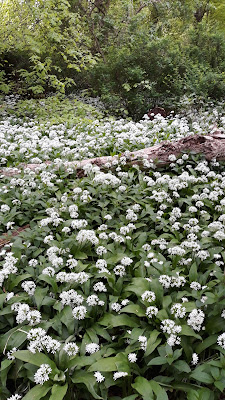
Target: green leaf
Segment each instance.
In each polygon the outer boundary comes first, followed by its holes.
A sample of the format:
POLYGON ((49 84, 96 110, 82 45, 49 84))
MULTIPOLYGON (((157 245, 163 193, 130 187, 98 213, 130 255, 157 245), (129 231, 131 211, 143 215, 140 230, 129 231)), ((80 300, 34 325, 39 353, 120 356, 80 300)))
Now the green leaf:
POLYGON ((195 263, 194 262, 191 266, 189 273, 189 278, 190 282, 195 281, 199 280, 198 279, 198 277, 197 264, 195 263))
POLYGON ((151 360, 150 361, 147 365, 149 366, 150 365, 160 365, 167 364, 167 359, 164 357, 158 356, 160 357, 156 357, 151 360))
POLYGON ((207 338, 201 343, 197 346, 195 350, 196 350, 197 353, 200 353, 211 346, 217 342, 218 335, 212 335, 207 338))
POLYGON ((68 384, 66 382, 66 384, 62 386, 55 384, 53 385, 50 398, 48 399, 51 400, 63 400, 64 397, 66 393, 68 388, 68 384))
POLYGON ((94 363, 88 370, 91 371, 97 371, 108 372, 117 371, 117 367, 116 363, 117 359, 116 357, 110 357, 106 358, 103 358, 94 363))
POLYGON ((125 292, 134 292, 139 298, 146 290, 150 290, 150 285, 148 281, 147 282, 145 278, 133 278, 131 284, 126 287, 125 292))
POLYGON ((6 386, 7 376, 9 370, 11 365, 13 362, 13 360, 9 360, 7 359, 1 362, 1 382, 3 386, 6 386))
POLYGON ((50 390, 52 386, 53 385, 49 382, 47 382, 43 385, 37 385, 28 392, 23 398, 23 400, 39 400, 45 396, 50 390))
POLYGON ((96 385, 96 380, 93 374, 85 371, 76 371, 72 377, 71 379, 73 383, 77 384, 81 383, 85 385, 86 386, 88 390, 95 399, 102 399, 96 392, 94 388, 95 383, 96 385))
POLYGON ((200 366, 195 369, 190 376, 191 378, 196 380, 202 383, 210 384, 214 382, 214 380, 212 376, 202 370, 203 369, 202 366, 200 366))
POLYGON ((152 388, 150 382, 146 379, 140 376, 136 378, 134 383, 131 385, 143 398, 143 400, 154 400, 152 388))
POLYGON ((18 284, 22 281, 31 277, 33 276, 30 274, 22 274, 20 275, 16 276, 18 277, 13 277, 13 279, 9 286, 10 286, 10 292, 14 287, 18 286, 18 284))
POLYGON ((157 397, 156 396, 157 400, 168 400, 168 397, 166 392, 165 389, 162 388, 159 383, 153 380, 152 380, 149 382, 151 386, 153 391, 157 397))
POLYGON ((187 336, 191 336, 196 338, 200 340, 202 340, 202 337, 194 332, 194 330, 190 327, 186 325, 182 325, 182 330, 180 334, 182 337, 182 335, 187 336))
POLYGON ((174 364, 173 362, 173 366, 177 369, 178 369, 179 372, 184 372, 188 373, 191 372, 191 368, 189 366, 186 362, 182 360, 180 360, 176 361, 174 364))
POLYGON ((0 351, 3 351, 4 348, 7 344, 7 348, 11 348, 15 347, 17 348, 26 341, 27 336, 26 332, 30 330, 30 327, 28 326, 24 326, 22 330, 25 332, 23 332, 19 329, 21 328, 16 327, 12 329, 3 335, 1 336, 0 347, 0 351))
POLYGON ((0 293, 0 307, 2 310, 2 307, 5 301, 7 294, 6 293, 2 293, 1 295, 0 293))
POLYGON ((52 286, 54 292, 57 293, 58 291, 58 286, 54 278, 50 277, 51 276, 41 274, 41 276, 40 274, 38 278, 40 278, 38 279, 44 281, 52 286))
POLYGON ((155 330, 151 332, 150 337, 147 342, 147 346, 146 350, 145 355, 146 356, 150 355, 160 343, 162 339, 157 339, 160 333, 156 330, 155 330))
POLYGON ((101 325, 109 327, 107 328, 112 327, 124 326, 133 327, 138 327, 139 325, 139 320, 135 317, 130 317, 126 315, 115 315, 111 314, 107 313, 109 314, 105 314, 103 318, 98 322, 101 325))
POLYGON ((22 350, 14 353, 14 355, 16 358, 34 365, 39 366, 42 364, 49 364, 53 371, 55 372, 57 369, 56 365, 55 364, 49 357, 44 354, 40 353, 34 354, 27 350, 22 350))
POLYGON ((133 304, 132 304, 125 306, 121 311, 121 313, 125 312, 126 313, 132 313, 138 316, 138 317, 142 317, 146 316, 145 312, 144 311, 141 307, 140 305, 136 304, 137 305, 133 304))

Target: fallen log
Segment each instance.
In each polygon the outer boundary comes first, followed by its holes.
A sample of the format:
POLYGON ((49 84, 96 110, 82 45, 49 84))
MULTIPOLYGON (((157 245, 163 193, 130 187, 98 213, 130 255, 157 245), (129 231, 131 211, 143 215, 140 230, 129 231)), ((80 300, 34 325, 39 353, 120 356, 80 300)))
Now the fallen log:
MULTIPOLYGON (((159 166, 163 166, 171 164, 170 155, 174 154, 177 158, 183 154, 191 152, 197 154, 203 154, 208 161, 215 159, 219 161, 225 160, 225 135, 219 130, 217 130, 208 135, 193 135, 185 137, 177 141, 172 142, 164 141, 157 145, 132 152, 128 152, 122 153, 120 157, 126 157, 127 162, 131 165, 135 164, 142 165, 143 161, 143 158, 147 160, 152 161, 159 166)), ((107 163, 114 164, 112 163, 119 160, 119 155, 113 156, 106 156, 88 159, 80 161, 64 162, 63 165, 67 168, 74 168, 79 171, 83 171, 83 168, 88 164, 96 165, 100 168, 104 168, 107 163)), ((38 171, 43 169, 43 164, 21 164, 16 168, 5 168, 0 171, 1 175, 6 176, 10 176, 15 175, 21 172, 21 169, 25 169, 27 168, 33 171, 38 171)), ((47 160, 44 164, 49 165, 57 165, 47 160)))
POLYGON ((1 236, 3 236, 3 238, 0 238, 0 248, 4 247, 5 245, 10 243, 11 242, 11 238, 17 236, 22 232, 30 228, 30 225, 28 224, 26 225, 18 228, 14 230, 13 231, 11 234, 5 233, 1 236))

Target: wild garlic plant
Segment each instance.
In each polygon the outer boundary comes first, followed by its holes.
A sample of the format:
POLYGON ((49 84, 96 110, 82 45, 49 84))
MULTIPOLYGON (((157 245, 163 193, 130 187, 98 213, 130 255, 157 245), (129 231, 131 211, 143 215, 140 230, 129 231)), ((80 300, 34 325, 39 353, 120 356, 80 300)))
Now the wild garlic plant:
MULTIPOLYGON (((0 196, 0 213, 1 231, 10 233, 18 227, 29 223, 29 227, 0 250, 0 333, 0 347, 2 355, 0 393, 3 400, 54 399, 58 400, 93 399, 158 399, 198 399, 202 398, 219 400, 225 389, 225 300, 224 296, 225 224, 225 180, 224 163, 210 162, 190 154, 184 154, 178 159, 172 155, 170 166, 159 169, 145 164, 129 166, 126 156, 118 158, 118 163, 103 171, 90 164, 84 170, 85 176, 80 179, 75 170, 46 166, 35 173, 28 169, 13 177, 2 177, 0 196)), ((45 158, 49 152, 39 147, 39 159, 45 158)), ((150 124, 146 119, 138 129, 150 124)), ((123 136, 118 124, 118 138, 123 136)))

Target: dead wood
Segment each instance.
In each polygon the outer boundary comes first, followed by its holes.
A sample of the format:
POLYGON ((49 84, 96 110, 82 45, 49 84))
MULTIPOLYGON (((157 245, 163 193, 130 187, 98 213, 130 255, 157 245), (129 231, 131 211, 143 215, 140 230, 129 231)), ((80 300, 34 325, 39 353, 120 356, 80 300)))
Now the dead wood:
POLYGON ((5 233, 2 235, 4 238, 0 239, 0 248, 4 247, 7 244, 11 242, 11 238, 17 236, 22 232, 29 228, 30 227, 29 223, 28 225, 26 225, 22 227, 18 228, 14 230, 13 231, 11 234, 5 233))
MULTIPOLYGON (((196 135, 188 136, 177 141, 172 142, 164 141, 158 145, 129 153, 128 157, 126 153, 127 162, 131 165, 135 164, 142 165, 143 158, 154 161, 157 166, 164 166, 170 164, 169 156, 173 154, 177 157, 181 156, 182 154, 191 152, 197 154, 202 154, 209 161, 213 159, 220 161, 225 160, 225 135, 219 130, 215 130, 214 132, 208 135, 196 135)), ((114 156, 105 156, 79 161, 65 162, 64 165, 67 168, 75 168, 82 177, 83 174, 83 167, 89 164, 97 165, 100 168, 104 168, 107 163, 111 163, 118 160, 118 155, 114 156)), ((28 168, 33 171, 38 171, 43 168, 38 164, 21 164, 16 168, 5 168, 0 171, 1 175, 6 176, 18 175, 22 169, 28 168)), ((45 164, 50 165, 54 165, 50 161, 46 161, 45 164)), ((121 156, 125 156, 124 152, 121 156)))

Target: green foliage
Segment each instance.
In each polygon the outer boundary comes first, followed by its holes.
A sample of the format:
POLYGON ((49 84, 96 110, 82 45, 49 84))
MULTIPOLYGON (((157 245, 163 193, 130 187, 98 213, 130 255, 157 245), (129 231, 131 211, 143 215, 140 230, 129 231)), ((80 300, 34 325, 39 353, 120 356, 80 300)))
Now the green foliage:
MULTIPOLYGON (((0 291, 0 302, 1 400, 6 400, 16 392, 21 394, 23 400, 75 400, 79 399, 126 400, 165 400, 169 399, 184 400, 219 400, 225 388, 225 350, 220 337, 224 330, 224 274, 225 244, 224 237, 216 235, 212 223, 218 224, 219 233, 224 232, 224 163, 207 163, 199 157, 186 155, 169 166, 159 169, 142 167, 126 163, 122 156, 115 168, 99 173, 95 165, 84 177, 77 171, 59 166, 59 157, 66 163, 69 153, 63 154, 65 147, 71 149, 77 137, 81 148, 85 143, 80 141, 81 135, 86 140, 86 152, 93 146, 94 156, 100 151, 105 155, 117 150, 116 141, 125 138, 121 152, 129 148, 143 148, 141 135, 134 136, 138 129, 148 133, 152 140, 169 138, 182 135, 178 127, 185 128, 184 120, 177 117, 161 121, 143 121, 136 124, 124 121, 125 126, 131 128, 128 135, 121 121, 95 121, 96 126, 83 119, 82 108, 86 105, 74 100, 51 97, 43 101, 27 100, 19 102, 11 112, 11 125, 6 118, 7 130, 4 139, 13 153, 5 154, 9 166, 16 166, 21 152, 34 134, 39 146, 38 157, 56 162, 51 167, 42 163, 36 174, 26 169, 15 176, 4 177, 0 192, 1 212, 0 216, 1 232, 6 232, 7 223, 14 221, 15 228, 29 222, 30 227, 16 237, 11 237, 10 253, 6 245, 1 251, 1 276, 3 281, 0 291), (171 334, 163 329, 163 321, 170 319, 179 329, 177 343, 170 345, 171 334), (197 328, 188 322, 191 312, 196 309, 204 312, 204 322, 197 328), (84 229, 84 233, 92 231, 99 242, 79 241, 77 235, 84 229), (52 109, 52 113, 61 114, 60 125, 44 122, 52 109), (40 368, 47 364, 51 369, 45 382, 40 382, 40 368), (77 318, 74 311, 78 305, 86 308, 85 318, 77 318), (77 113, 70 126, 62 123, 74 108, 77 113), (18 140, 9 141, 9 130, 22 141, 21 147, 12 147, 18 140), (175 315, 172 308, 177 303, 185 309, 185 315, 175 315), (156 315, 147 314, 148 306, 158 307, 156 315), (72 354, 65 350, 68 344, 78 346, 72 354), (36 286, 32 293, 25 287, 31 280, 36 286), (29 321, 30 312, 38 314, 40 319, 29 321), (144 294, 149 291, 156 295, 151 302, 144 294), (67 137, 70 141, 59 151, 59 141, 65 142, 67 137), (70 292, 76 293, 75 302, 68 301, 70 292), (97 290, 95 284, 104 283, 105 290, 97 290), (38 121, 30 120, 30 112, 36 113, 38 121), (6 269, 14 265, 18 270, 11 273, 6 269), (162 284, 166 274, 171 285, 162 284), (89 296, 97 295, 97 303, 93 303, 89 296), (18 119, 27 110, 25 122, 18 119), (123 267, 125 272, 118 274, 115 268, 123 267), (196 290, 190 285, 194 283, 201 285, 196 290), (94 344, 97 348, 89 352, 88 347, 94 344), (173 226, 175 221, 179 223, 179 229, 173 226), (88 224, 77 228, 76 223, 88 224), (72 215, 76 205, 78 214, 72 215), (98 266, 104 261, 105 269, 98 266), (53 147, 46 150, 46 143, 53 147), (197 361, 193 359, 193 353, 198 357, 197 361), (179 249, 174 254, 170 249, 179 249), (211 234, 202 234, 208 230, 211 234), (133 211, 132 217, 127 215, 133 211)), ((209 114, 204 112, 203 124, 206 128, 212 124, 209 114)), ((93 120, 96 111, 89 106, 85 107, 92 113, 93 120)), ((23 156, 33 157, 29 149, 23 156)))

